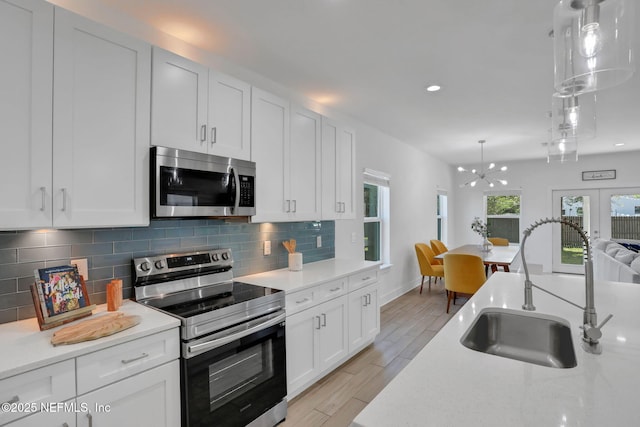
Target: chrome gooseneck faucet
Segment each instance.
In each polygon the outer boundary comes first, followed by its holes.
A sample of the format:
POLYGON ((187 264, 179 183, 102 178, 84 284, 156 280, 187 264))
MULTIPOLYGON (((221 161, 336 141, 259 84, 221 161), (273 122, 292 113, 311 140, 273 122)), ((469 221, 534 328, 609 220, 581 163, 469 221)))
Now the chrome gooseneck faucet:
POLYGON ((600 354, 602 350, 598 340, 602 335, 601 328, 610 320, 613 315, 609 314, 601 324, 597 326, 597 317, 594 300, 593 266, 589 239, 585 231, 580 228, 577 224, 560 218, 545 218, 537 221, 523 231, 524 236, 520 248, 523 267, 525 274, 524 303, 522 309, 529 311, 534 311, 532 288, 534 287, 566 302, 584 311, 583 322, 582 346, 585 351, 596 354, 600 354), (559 223, 570 227, 577 231, 583 241, 584 249, 585 283, 586 302, 584 308, 564 298, 534 284, 531 282, 525 256, 525 244, 527 239, 531 234, 533 230, 542 225, 550 223, 559 223))

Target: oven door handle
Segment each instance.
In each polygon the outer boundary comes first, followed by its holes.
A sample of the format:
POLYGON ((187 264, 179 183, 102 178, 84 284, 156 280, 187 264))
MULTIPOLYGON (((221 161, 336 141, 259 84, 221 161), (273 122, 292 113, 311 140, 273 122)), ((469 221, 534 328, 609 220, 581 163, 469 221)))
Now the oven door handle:
POLYGON ((269 319, 254 325, 250 323, 240 326, 244 327, 239 331, 233 329, 227 334, 215 339, 201 343, 187 346, 188 353, 190 354, 199 353, 206 350, 217 348, 254 333, 261 330, 277 324, 285 320, 286 316, 286 312, 281 312, 280 314, 276 313, 265 317, 269 319))

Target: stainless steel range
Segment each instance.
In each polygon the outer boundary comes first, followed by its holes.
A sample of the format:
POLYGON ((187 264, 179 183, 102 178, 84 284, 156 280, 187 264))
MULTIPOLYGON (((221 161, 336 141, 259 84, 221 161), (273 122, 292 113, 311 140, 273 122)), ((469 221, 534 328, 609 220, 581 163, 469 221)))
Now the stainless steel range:
POLYGON ((133 260, 135 300, 181 319, 181 386, 183 427, 208 426, 274 426, 285 418, 287 407, 286 399, 285 330, 284 291, 233 281, 233 259, 231 249, 210 250, 139 258, 133 260))

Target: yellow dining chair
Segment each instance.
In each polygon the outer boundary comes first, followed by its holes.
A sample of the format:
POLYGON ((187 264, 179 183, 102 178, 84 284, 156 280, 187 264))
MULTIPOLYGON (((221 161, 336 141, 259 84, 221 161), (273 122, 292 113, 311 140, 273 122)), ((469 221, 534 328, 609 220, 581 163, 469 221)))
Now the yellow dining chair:
POLYGON ((495 246, 509 246, 509 240, 505 238, 496 237, 488 238, 488 240, 495 246))
MULTIPOLYGON (((509 246, 509 240, 505 238, 496 237, 488 238, 488 240, 495 246, 509 246)), ((497 271, 499 267, 495 264, 491 264, 491 269, 492 273, 497 271)), ((508 266, 507 265, 503 265, 503 269, 506 273, 510 271, 508 266)))
POLYGON ((482 258, 476 255, 466 254, 444 254, 444 274, 445 288, 448 292, 446 313, 449 312, 450 305, 452 298, 455 305, 455 299, 458 293, 472 295, 486 282, 486 277, 484 265, 482 258))
POLYGON ((425 276, 429 276, 429 291, 431 284, 431 277, 440 278, 444 277, 444 270, 443 265, 434 264, 434 257, 435 255, 430 247, 423 243, 416 243, 415 248, 422 277, 422 280, 420 288, 420 295, 422 292, 425 276))
MULTIPOLYGON (((430 242, 431 248, 436 256, 446 252, 448 251, 448 249, 444 243, 439 240, 435 239, 434 240, 430 240, 430 242)), ((443 264, 443 260, 439 259, 434 259, 434 263, 442 265, 443 264)))

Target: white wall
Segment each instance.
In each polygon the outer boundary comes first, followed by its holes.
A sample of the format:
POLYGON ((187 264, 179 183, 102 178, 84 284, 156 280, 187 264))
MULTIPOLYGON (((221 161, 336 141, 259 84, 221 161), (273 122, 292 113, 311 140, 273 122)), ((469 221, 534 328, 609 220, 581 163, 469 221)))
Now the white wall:
POLYGON ((390 254, 392 267, 387 270, 383 270, 381 294, 381 302, 385 303, 409 290, 419 282, 420 276, 414 246, 418 242, 426 242, 437 237, 436 202, 438 190, 450 190, 453 181, 452 170, 448 165, 411 146, 364 125, 356 125, 357 138, 356 169, 356 220, 346 220, 336 221, 336 257, 363 258, 363 219, 364 213, 362 172, 365 167, 387 173, 391 175, 390 194, 390 254), (356 233, 356 243, 351 243, 352 233, 356 233))
POLYGON ((234 64, 217 55, 201 50, 105 6, 84 0, 47 0, 52 3, 118 30, 129 34, 225 73, 232 75, 255 86, 296 102, 321 114, 344 122, 356 130, 356 196, 357 216, 355 220, 336 220, 336 257, 363 259, 363 197, 362 172, 365 167, 389 173, 391 177, 391 267, 383 271, 381 283, 381 300, 383 304, 409 290, 419 282, 420 276, 414 248, 415 242, 427 242, 436 237, 436 190, 450 190, 452 186, 452 170, 448 165, 415 148, 334 110, 329 109, 297 94, 257 73, 234 64), (355 232, 355 243, 351 242, 355 232))
MULTIPOLYGON (((504 189, 521 190, 521 212, 520 233, 538 219, 554 216, 552 210, 552 190, 571 189, 609 188, 640 186, 640 151, 632 151, 593 156, 580 156, 578 162, 560 164, 556 163, 549 164, 543 159, 527 161, 505 162, 509 168, 505 177, 509 183, 504 189), (616 169, 616 180, 582 181, 582 171, 604 170, 616 169)), ((479 236, 469 228, 474 216, 483 217, 483 194, 487 187, 473 189, 469 188, 458 189, 450 208, 455 214, 452 227, 451 241, 455 246, 479 240, 479 236)), ((538 228, 527 241, 527 262, 541 264, 545 272, 550 272, 552 264, 552 226, 538 228)), ((456 173, 456 186, 465 182, 467 175, 456 173)))

